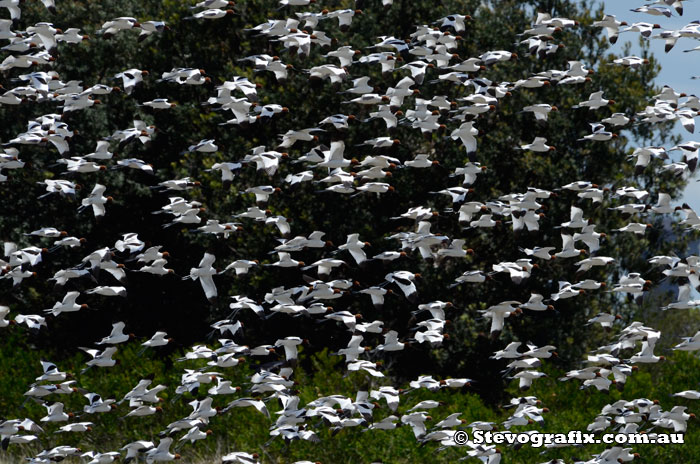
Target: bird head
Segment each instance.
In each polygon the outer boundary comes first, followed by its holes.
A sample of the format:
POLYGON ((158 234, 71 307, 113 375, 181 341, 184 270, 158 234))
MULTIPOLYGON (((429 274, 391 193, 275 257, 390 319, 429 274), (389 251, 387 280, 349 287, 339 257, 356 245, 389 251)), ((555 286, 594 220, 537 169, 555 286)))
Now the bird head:
POLYGON ((174 459, 177 460, 181 459, 181 455, 177 453, 174 455, 174 459))

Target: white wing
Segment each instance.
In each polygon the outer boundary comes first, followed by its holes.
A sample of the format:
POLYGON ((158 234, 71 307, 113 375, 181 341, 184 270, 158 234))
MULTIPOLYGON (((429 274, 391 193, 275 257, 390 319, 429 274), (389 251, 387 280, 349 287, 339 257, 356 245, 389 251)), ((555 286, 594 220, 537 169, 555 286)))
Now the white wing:
POLYGON ((199 279, 204 290, 206 298, 210 300, 217 297, 218 293, 217 294, 217 289, 214 283, 212 276, 208 275, 200 276, 199 279))
POLYGON ((212 266, 216 259, 214 255, 209 253, 205 253, 202 259, 199 264, 200 268, 204 267, 208 267, 212 266))

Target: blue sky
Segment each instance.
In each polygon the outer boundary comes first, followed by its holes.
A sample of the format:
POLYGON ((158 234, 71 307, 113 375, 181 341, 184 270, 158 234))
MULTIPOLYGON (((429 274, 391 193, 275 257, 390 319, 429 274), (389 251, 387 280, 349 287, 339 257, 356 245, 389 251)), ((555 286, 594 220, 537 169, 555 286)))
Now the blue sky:
MULTIPOLYGON (((686 53, 682 50, 691 49, 700 45, 700 41, 688 38, 681 38, 669 53, 664 53, 664 40, 650 39, 651 45, 651 51, 661 64, 662 70, 655 82, 659 85, 669 85, 677 91, 700 96, 700 79, 696 80, 691 79, 692 76, 700 76, 700 51, 686 53)), ((700 19, 700 1, 683 1, 684 11, 682 16, 678 16, 673 10, 673 16, 669 18, 630 11, 630 10, 653 2, 640 0, 611 0, 603 2, 605 13, 615 15, 619 21, 636 22, 647 22, 661 25, 663 29, 657 29, 657 33, 661 30, 677 30, 694 20, 700 19)), ((678 203, 686 202, 697 211, 700 211, 700 183, 696 177, 689 180, 683 199, 679 199, 678 203)), ((618 41, 610 50, 616 54, 622 54, 625 42, 629 42, 633 45, 632 54, 638 54, 639 50, 637 43, 639 34, 630 32, 620 35, 618 41)), ((700 140, 700 118, 696 119, 697 128, 695 134, 689 133, 677 123, 674 132, 681 135, 684 141, 691 140, 700 140)))

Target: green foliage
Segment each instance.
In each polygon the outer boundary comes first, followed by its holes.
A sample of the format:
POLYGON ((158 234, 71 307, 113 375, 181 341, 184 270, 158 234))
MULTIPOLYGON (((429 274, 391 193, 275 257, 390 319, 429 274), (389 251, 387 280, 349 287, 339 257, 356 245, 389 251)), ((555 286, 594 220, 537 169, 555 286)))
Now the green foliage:
MULTIPOLYGON (((259 453, 269 462, 292 462, 303 459, 337 463, 376 462, 453 462, 465 454, 460 448, 437 452, 438 444, 434 443, 418 446, 410 428, 406 426, 390 431, 361 432, 362 427, 346 429, 335 435, 323 426, 319 428, 320 443, 294 442, 286 446, 279 438, 262 447, 270 439, 267 427, 273 423, 252 408, 237 408, 211 419, 211 427, 217 440, 206 440, 182 447, 183 462, 211 462, 213 456, 236 450, 259 453)), ((700 360, 695 356, 682 353, 674 356, 672 361, 640 370, 629 379, 622 392, 612 389, 609 395, 590 390, 580 390, 577 381, 560 382, 556 379, 564 373, 556 369, 543 369, 550 376, 535 383, 527 395, 536 395, 551 412, 545 415, 545 426, 533 428, 542 432, 565 433, 571 430, 583 430, 601 410, 603 406, 621 399, 646 398, 659 401, 664 411, 678 405, 694 406, 691 401, 669 396, 700 382, 700 360)), ((60 425, 42 424, 49 433, 41 445, 24 445, 10 448, 9 454, 0 457, 5 460, 37 452, 44 447, 67 443, 87 449, 116 449, 131 441, 157 435, 168 424, 189 414, 190 393, 177 400, 170 389, 163 393, 163 412, 149 417, 120 419, 129 411, 126 403, 110 414, 86 415, 79 419, 99 423, 90 434, 55 435, 51 433, 60 425)), ((177 355, 164 357, 152 352, 137 357, 138 345, 133 341, 120 350, 117 357, 122 363, 110 369, 93 369, 75 378, 88 391, 111 392, 118 400, 147 374, 154 373, 154 384, 177 385, 180 376, 172 366, 191 368, 201 367, 201 361, 176 362, 177 355)), ((305 404, 319 397, 336 394, 353 397, 357 391, 375 389, 390 382, 386 379, 377 380, 355 373, 346 376, 340 359, 324 350, 312 356, 310 370, 298 369, 295 373, 299 399, 305 404)), ((473 421, 504 421, 508 416, 508 409, 487 406, 469 386, 458 390, 448 389, 432 392, 422 389, 402 394, 397 412, 391 412, 383 400, 374 415, 376 422, 393 413, 400 416, 416 403, 428 399, 444 402, 444 405, 430 411, 432 425, 458 411, 467 424, 473 421)), ((24 345, 21 338, 16 338, 17 351, 3 344, 0 350, 0 370, 14 374, 5 379, 0 405, 7 417, 42 417, 46 409, 30 400, 21 407, 23 390, 41 373, 38 354, 24 345)), ((683 445, 641 445, 633 447, 644 459, 656 462, 687 462, 700 453, 700 431, 690 426, 683 445)), ((555 458, 570 459, 602 451, 603 445, 547 449, 527 446, 515 451, 505 446, 500 447, 507 462, 541 462, 555 458)), ((54 398, 65 403, 66 411, 81 412, 85 402, 78 392, 54 398)), ((251 373, 249 366, 241 365, 224 371, 226 378, 243 384, 251 373)), ((79 355, 58 363, 61 369, 78 373, 83 365, 85 356, 79 355)), ((224 407, 235 398, 249 396, 245 388, 237 395, 215 397, 214 405, 224 407)), ((272 400, 266 404, 274 420, 280 407, 272 400)), ((524 394, 510 386, 506 392, 515 398, 524 394)), ((511 428, 514 432, 534 429, 529 426, 511 428)), ((656 429, 656 433, 666 433, 666 429, 656 429)))

